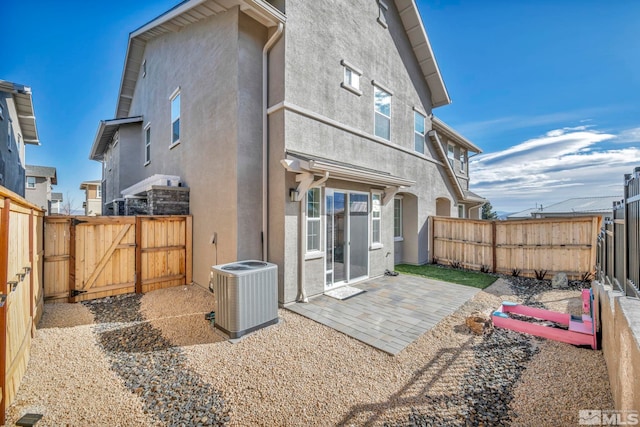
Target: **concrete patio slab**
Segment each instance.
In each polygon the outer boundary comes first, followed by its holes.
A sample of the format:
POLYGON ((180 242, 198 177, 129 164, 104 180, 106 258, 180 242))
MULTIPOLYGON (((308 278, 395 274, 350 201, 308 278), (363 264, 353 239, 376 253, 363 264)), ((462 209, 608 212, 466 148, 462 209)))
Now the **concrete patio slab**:
POLYGON ((324 295, 312 298, 308 303, 297 303, 286 306, 285 308, 343 333, 367 344, 393 355, 397 354, 445 317, 454 312, 477 293, 480 289, 430 279, 407 275, 401 275, 394 277, 386 276, 351 285, 367 291, 345 300, 340 300, 324 295))

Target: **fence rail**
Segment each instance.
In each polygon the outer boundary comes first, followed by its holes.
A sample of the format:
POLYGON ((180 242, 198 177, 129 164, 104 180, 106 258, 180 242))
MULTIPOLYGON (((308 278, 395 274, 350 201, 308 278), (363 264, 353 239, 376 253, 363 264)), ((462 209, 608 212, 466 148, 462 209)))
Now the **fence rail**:
POLYGON ((192 282, 192 217, 187 215, 176 216, 78 217, 47 217, 45 221, 45 264, 44 297, 46 302, 74 302, 133 292, 144 293, 152 290, 181 285, 192 282))
POLYGON ((599 280, 616 288, 628 296, 640 297, 639 285, 640 281, 640 167, 635 169, 634 173, 625 175, 624 190, 624 200, 613 203, 613 219, 606 221, 598 239, 598 248, 597 265, 599 280))
POLYGON ((0 425, 4 425, 6 408, 14 399, 28 363, 32 338, 35 332, 35 326, 42 315, 43 299, 42 285, 43 257, 43 245, 42 232, 44 212, 18 195, 0 186, 0 282, 1 286, 0 291, 0 425))
POLYGON ((533 277, 546 271, 550 275, 559 272, 565 272, 571 278, 578 279, 595 272, 597 239, 601 221, 600 216, 536 219, 505 221, 472 220, 444 217, 431 217, 432 254, 435 262, 453 265, 460 265, 466 268, 509 274, 515 273, 525 276, 533 277))

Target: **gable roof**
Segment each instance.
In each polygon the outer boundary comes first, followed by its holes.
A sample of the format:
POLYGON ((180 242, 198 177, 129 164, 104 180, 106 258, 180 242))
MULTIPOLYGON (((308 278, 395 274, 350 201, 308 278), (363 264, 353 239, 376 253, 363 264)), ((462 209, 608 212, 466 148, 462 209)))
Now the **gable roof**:
POLYGON ((285 22, 286 18, 280 11, 263 0, 185 0, 163 14, 130 33, 126 56, 118 97, 115 118, 123 118, 128 116, 140 70, 147 41, 167 33, 180 31, 184 27, 212 16, 226 12, 235 6, 240 6, 242 12, 250 16, 268 27, 272 27, 285 22))
POLYGON ((428 86, 431 93, 432 108, 450 104, 451 100, 443 80, 416 4, 414 0, 394 0, 399 13, 405 30, 428 86))
POLYGON ((85 190, 89 188, 91 186, 100 186, 102 182, 101 180, 92 180, 90 181, 86 181, 82 182, 80 186, 80 190, 85 190))
POLYGON ((438 133, 446 136, 457 144, 465 148, 469 151, 471 151, 479 154, 483 152, 481 148, 474 144, 456 131, 440 119, 434 116, 432 119, 433 127, 438 133))
POLYGON ((36 119, 33 105, 31 88, 23 85, 3 80, 0 80, 0 91, 12 94, 15 101, 15 105, 22 134, 23 143, 27 144, 40 145, 36 124, 36 119))
POLYGON ((40 166, 34 165, 25 165, 25 175, 28 176, 50 178, 52 184, 57 185, 57 171, 55 167, 40 166))
POLYGON ((106 150, 112 140, 114 135, 122 124, 140 123, 144 120, 142 116, 136 116, 134 117, 130 117, 118 119, 105 120, 101 120, 91 149, 89 159, 98 161, 102 160, 106 150))

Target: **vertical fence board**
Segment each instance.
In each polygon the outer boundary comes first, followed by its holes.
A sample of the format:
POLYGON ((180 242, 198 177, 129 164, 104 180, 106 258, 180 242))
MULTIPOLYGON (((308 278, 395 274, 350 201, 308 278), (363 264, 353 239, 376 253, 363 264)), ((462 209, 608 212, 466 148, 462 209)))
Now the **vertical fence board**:
POLYGON ((478 270, 485 269, 508 274, 517 269, 522 275, 534 277, 536 272, 546 270, 550 273, 565 272, 572 278, 579 278, 584 274, 594 271, 597 246, 597 239, 600 221, 598 217, 559 218, 516 221, 487 221, 437 217, 432 217, 432 239, 433 257, 439 262, 451 265, 459 264, 466 268, 478 270))

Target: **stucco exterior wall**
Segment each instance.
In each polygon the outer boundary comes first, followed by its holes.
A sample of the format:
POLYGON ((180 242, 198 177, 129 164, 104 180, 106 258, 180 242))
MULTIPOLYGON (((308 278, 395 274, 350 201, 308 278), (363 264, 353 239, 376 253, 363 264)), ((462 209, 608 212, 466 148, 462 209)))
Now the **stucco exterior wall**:
MULTIPOLYGON (((292 271, 297 271, 300 204, 289 200, 288 190, 297 186, 291 173, 286 173, 279 162, 288 150, 350 163, 416 181, 416 185, 402 191, 414 196, 411 208, 414 215, 405 221, 402 261, 415 264, 429 262, 427 217, 436 213, 435 199, 442 196, 455 201, 454 192, 428 138, 425 155, 414 151, 414 108, 428 115, 431 111, 430 94, 394 5, 390 2, 386 18, 389 28, 385 29, 377 22, 378 8, 376 1, 356 0, 347 7, 329 7, 323 2, 287 2, 287 24, 285 34, 271 51, 269 105, 273 108, 269 118, 270 134, 270 237, 270 259, 286 269, 281 275, 283 289, 280 295, 280 303, 290 303, 296 298, 299 279, 292 271), (391 91, 391 141, 374 136, 374 97, 372 79, 391 91), (359 96, 341 87, 344 77, 343 59, 362 70, 359 96), (312 114, 300 114, 300 108, 312 114), (337 121, 338 127, 326 122, 337 121)), ((393 201, 382 208, 383 248, 369 251, 369 276, 376 277, 394 266, 393 201)), ((325 279, 323 261, 311 260, 305 262, 305 289, 308 295, 321 292, 325 279)), ((330 180, 323 187, 367 192, 385 190, 381 187, 330 180)), ((426 118, 427 131, 432 123, 426 118)))
POLYGON ((31 203, 45 210, 48 215, 49 212, 49 203, 51 196, 51 187, 50 182, 48 178, 40 177, 36 177, 36 188, 30 188, 25 190, 25 198, 31 203))
POLYGON ((614 399, 615 409, 640 411, 640 300, 623 296, 621 292, 613 291, 611 287, 594 281, 592 287, 595 294, 596 310, 599 314, 599 321, 602 339, 602 348, 607 366, 612 394, 614 399))
POLYGON ((18 142, 21 131, 12 95, 10 93, 0 92, 0 105, 3 111, 3 117, 0 121, 0 185, 5 187, 21 196, 25 197, 25 165, 24 154, 25 150, 24 143, 18 142))
MULTIPOLYGON (((180 32, 163 35, 148 42, 144 52, 147 74, 139 77, 129 115, 144 117, 140 132, 138 148, 138 165, 126 168, 132 175, 125 177, 133 183, 155 174, 178 175, 185 186, 190 187, 190 211, 193 215, 193 250, 194 281, 205 286, 208 282, 210 266, 242 259, 261 258, 262 205, 261 201, 262 169, 262 47, 266 40, 266 29, 243 14, 237 8, 184 27, 180 32), (180 118, 180 143, 171 147, 171 116, 170 97, 178 87, 181 95, 180 118), (151 126, 151 150, 150 163, 144 167, 144 127, 151 126), (217 237, 216 245, 211 243, 214 233, 217 237)), ((122 176, 119 188, 124 188, 122 176)))

